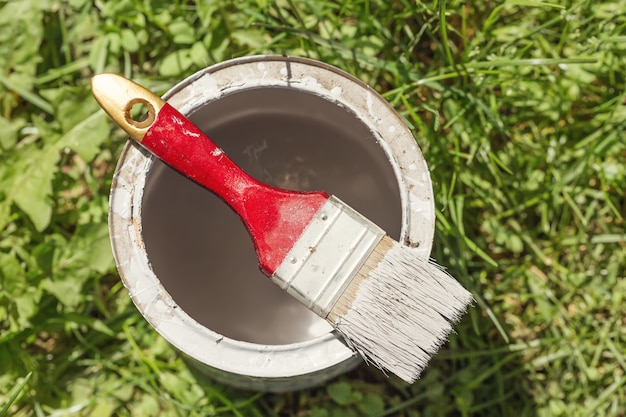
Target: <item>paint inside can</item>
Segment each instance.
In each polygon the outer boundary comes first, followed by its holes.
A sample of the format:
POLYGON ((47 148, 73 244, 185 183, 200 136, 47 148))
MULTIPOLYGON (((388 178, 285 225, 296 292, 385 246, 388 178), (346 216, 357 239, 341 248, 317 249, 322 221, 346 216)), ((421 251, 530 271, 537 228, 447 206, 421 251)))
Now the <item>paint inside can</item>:
MULTIPOLYGON (((356 366, 361 361, 324 320, 316 316, 260 273, 250 238, 237 216, 220 199, 170 169, 132 140, 125 147, 114 176, 110 199, 109 222, 112 245, 118 269, 131 298, 145 319, 196 368, 214 379, 241 388, 263 391, 282 392, 315 386, 356 366)), ((333 67, 313 60, 280 56, 259 56, 234 59, 199 71, 170 90, 164 98, 195 123, 249 174, 270 185, 297 190, 324 190, 335 195, 386 230, 390 236, 414 248, 420 256, 429 256, 434 228, 434 209, 428 168, 411 132, 384 99, 362 82, 333 67)))
MULTIPOLYGON (((143 238, 154 271, 178 305, 200 323, 223 335, 237 340, 260 344, 277 345, 310 340, 332 330, 331 326, 272 283, 259 270, 251 240, 238 217, 218 198, 159 162, 151 170, 147 180, 143 203, 143 238)), ((324 190, 339 197, 398 239, 401 225, 400 200, 396 178, 386 155, 366 127, 349 111, 310 93, 277 87, 268 87, 238 92, 206 104, 189 117, 236 163, 252 176, 268 184, 292 190, 324 190)))

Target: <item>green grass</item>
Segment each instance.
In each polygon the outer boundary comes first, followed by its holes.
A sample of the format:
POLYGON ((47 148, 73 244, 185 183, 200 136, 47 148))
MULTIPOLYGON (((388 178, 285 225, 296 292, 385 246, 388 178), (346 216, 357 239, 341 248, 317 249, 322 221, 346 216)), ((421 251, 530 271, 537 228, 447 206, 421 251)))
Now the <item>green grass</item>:
POLYGON ((547 2, 528 0, 456 2, 363 1, 155 1, 17 0, 0 2, 0 289, 0 415, 15 416, 453 416, 625 416, 626 395, 626 329, 625 312, 626 274, 626 5, 619 0, 547 2), (433 256, 474 293, 477 301, 447 345, 416 384, 409 386, 364 366, 319 388, 282 395, 246 392, 194 377, 179 356, 142 320, 117 277, 108 243, 106 211, 113 167, 126 138, 99 112, 89 93, 88 78, 95 73, 113 71, 132 77, 160 93, 199 68, 233 57, 263 53, 277 53, 316 58, 352 73, 384 95, 410 125, 431 169, 437 205, 437 232, 433 256))

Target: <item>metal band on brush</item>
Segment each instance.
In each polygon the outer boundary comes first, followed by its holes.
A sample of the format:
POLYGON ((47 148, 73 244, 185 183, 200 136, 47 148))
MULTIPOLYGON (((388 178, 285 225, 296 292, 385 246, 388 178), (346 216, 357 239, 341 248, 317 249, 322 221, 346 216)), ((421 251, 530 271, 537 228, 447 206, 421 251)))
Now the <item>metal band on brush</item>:
POLYGON ((332 195, 307 227, 282 263, 271 277, 274 282, 318 315, 325 318, 359 269, 385 234, 382 229, 332 195))

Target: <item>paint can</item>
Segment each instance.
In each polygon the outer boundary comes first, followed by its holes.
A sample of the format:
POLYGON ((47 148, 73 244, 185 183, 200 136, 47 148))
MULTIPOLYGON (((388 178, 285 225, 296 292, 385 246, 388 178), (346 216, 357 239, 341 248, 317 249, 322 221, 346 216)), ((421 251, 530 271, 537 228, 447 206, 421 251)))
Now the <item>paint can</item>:
MULTIPOLYGON (((312 387, 351 369, 361 361, 326 323, 281 290, 258 271, 252 243, 236 215, 215 196, 176 173, 131 140, 124 148, 115 172, 110 199, 109 221, 112 246, 119 273, 136 307, 149 323, 197 369, 217 380, 247 390, 282 392, 312 387)), ((207 68, 180 82, 163 97, 207 133, 242 168, 261 181, 284 188, 304 190, 322 189, 334 194, 385 229, 390 236, 409 245, 426 258, 430 253, 435 221, 431 179, 422 154, 412 134, 390 105, 366 84, 331 66, 309 59, 267 55, 234 59, 207 68)))

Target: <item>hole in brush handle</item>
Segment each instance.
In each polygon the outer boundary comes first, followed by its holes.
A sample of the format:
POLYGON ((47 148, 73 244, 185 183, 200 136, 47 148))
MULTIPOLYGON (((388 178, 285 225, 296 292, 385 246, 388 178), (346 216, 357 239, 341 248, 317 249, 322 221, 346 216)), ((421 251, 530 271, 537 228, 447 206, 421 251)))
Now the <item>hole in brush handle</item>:
POLYGON ((156 112, 154 106, 147 100, 143 98, 136 98, 129 101, 126 106, 124 112, 124 120, 129 124, 137 129, 147 130, 154 122, 156 118, 156 112), (146 107, 148 111, 141 111, 146 107))
POLYGON ((149 127, 157 120, 157 116, 160 110, 165 103, 162 99, 147 89, 117 74, 104 73, 96 75, 91 79, 92 93, 99 104, 111 118, 135 140, 141 142, 149 127), (138 107, 147 107, 147 118, 137 120, 133 115, 138 107))

